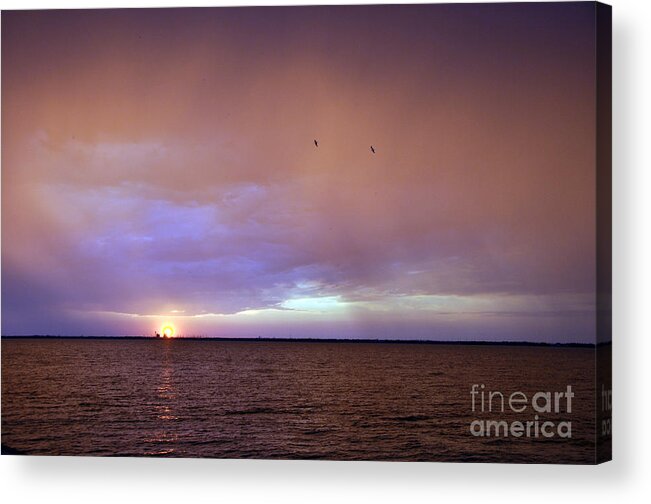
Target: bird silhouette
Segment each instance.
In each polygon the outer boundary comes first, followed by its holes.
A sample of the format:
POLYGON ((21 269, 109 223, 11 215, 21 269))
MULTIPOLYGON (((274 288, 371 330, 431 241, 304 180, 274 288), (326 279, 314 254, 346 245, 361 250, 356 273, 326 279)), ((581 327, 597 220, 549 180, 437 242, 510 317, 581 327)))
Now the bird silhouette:
POLYGON ((314 143, 317 148, 319 146, 317 141, 315 138, 314 143))
POLYGON ((373 154, 377 153, 376 152, 373 146, 371 144, 370 148, 373 154))

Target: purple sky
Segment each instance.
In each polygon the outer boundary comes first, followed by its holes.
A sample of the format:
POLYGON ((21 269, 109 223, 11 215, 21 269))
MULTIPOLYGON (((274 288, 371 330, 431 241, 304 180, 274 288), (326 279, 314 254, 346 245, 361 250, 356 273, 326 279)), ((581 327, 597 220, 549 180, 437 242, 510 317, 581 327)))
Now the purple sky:
POLYGON ((407 6, 2 12, 2 334, 148 335, 169 321, 181 335, 395 338, 585 342, 594 341, 595 233, 595 15, 592 3, 407 6))

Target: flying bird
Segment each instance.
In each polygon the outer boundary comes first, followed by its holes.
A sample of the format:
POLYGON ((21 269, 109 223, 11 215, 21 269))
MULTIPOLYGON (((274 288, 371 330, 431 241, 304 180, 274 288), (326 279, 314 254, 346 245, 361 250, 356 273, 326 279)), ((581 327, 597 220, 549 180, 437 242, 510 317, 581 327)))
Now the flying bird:
POLYGON ((318 143, 316 139, 314 141, 315 146, 318 147, 318 143))
POLYGON ((376 151, 375 150, 373 146, 371 144, 370 148, 373 154, 375 154, 376 151))

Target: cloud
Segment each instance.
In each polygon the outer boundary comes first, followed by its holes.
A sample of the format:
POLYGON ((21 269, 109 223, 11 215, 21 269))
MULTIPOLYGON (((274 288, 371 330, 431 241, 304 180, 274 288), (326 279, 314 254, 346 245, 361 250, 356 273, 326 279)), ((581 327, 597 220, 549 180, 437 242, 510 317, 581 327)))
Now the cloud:
POLYGON ((3 332, 34 331, 33 327, 60 327, 62 331, 90 330, 94 321, 108 332, 142 330, 142 317, 175 315, 211 333, 210 316, 235 330, 263 331, 280 322, 304 329, 347 325, 350 334, 368 334, 409 326, 408 334, 423 335, 437 327, 457 337, 476 332, 478 314, 494 314, 495 332, 524 333, 546 318, 546 337, 568 331, 590 337, 589 315, 568 323, 566 313, 590 314, 595 266, 593 107, 590 35, 580 9, 561 20, 549 13, 509 28, 489 16, 482 24, 445 11, 446 22, 425 9, 399 12, 375 9, 371 25, 367 16, 331 16, 318 10, 280 10, 264 23, 254 10, 214 10, 205 17, 179 10, 181 22, 162 12, 146 17, 119 11, 111 21, 90 13, 59 16, 11 14, 3 33, 9 48, 3 62, 3 150, 3 332), (537 66, 523 61, 524 54, 537 54, 537 66))
POLYGON ((388 188, 382 180, 354 187, 323 173, 305 174, 270 182, 204 180, 200 187, 179 189, 174 178, 164 175, 194 162, 193 151, 189 147, 166 146, 160 141, 121 145, 69 143, 53 150, 44 138, 32 152, 39 182, 26 185, 26 194, 8 196, 35 203, 16 225, 38 231, 21 238, 18 232, 7 251, 7 259, 44 285, 59 285, 58 305, 114 312, 150 314, 182 309, 188 315, 206 313, 236 313, 244 310, 294 306, 308 290, 312 296, 381 303, 399 296, 469 296, 488 293, 547 294, 588 289, 590 275, 568 271, 562 261, 556 271, 549 265, 549 237, 537 237, 539 229, 505 229, 502 222, 492 222, 489 208, 486 220, 477 220, 477 214, 461 215, 457 212, 472 212, 466 200, 452 201, 435 187, 416 187, 409 179, 388 188), (585 276, 584 282, 568 282, 568 275, 585 276), (527 238, 541 245, 539 250, 528 248, 527 238), (38 164, 43 162, 55 168, 50 173, 38 164), (82 151, 81 163, 69 168, 82 151), (82 178, 74 173, 76 169, 86 173, 82 178))

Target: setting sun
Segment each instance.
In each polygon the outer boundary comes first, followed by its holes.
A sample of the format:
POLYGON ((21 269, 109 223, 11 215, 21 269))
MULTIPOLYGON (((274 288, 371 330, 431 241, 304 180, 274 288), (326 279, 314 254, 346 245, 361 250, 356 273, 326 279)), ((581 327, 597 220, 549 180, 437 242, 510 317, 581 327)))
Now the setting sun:
POLYGON ((170 338, 174 336, 174 328, 171 324, 167 324, 162 327, 161 333, 163 337, 170 338))

